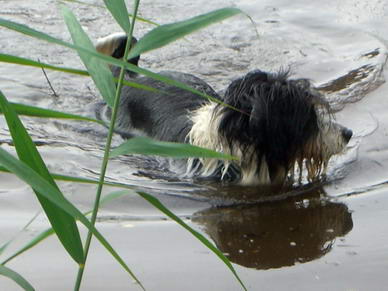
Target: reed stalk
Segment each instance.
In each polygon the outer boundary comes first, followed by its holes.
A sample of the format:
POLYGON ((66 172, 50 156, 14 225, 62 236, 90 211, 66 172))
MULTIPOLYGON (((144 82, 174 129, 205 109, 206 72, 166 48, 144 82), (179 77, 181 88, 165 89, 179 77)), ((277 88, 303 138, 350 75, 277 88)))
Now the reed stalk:
MULTIPOLYGON (((105 176, 109 159, 109 155, 111 147, 112 139, 114 132, 115 123, 118 111, 120 100, 121 90, 123 86, 124 75, 125 73, 125 69, 122 65, 119 77, 114 101, 112 116, 109 128, 109 130, 105 147, 104 154, 99 180, 99 184, 97 190, 91 219, 91 223, 94 227, 97 217, 101 196, 102 191, 105 179, 105 176)), ((86 240, 84 248, 85 264, 79 266, 74 291, 79 291, 81 284, 85 268, 88 255, 93 234, 89 229, 86 240)), ((123 59, 126 60, 128 56, 134 29, 137 14, 140 0, 134 0, 134 9, 131 22, 130 29, 127 40, 126 47, 123 59)), ((139 282, 137 283, 145 290, 141 283, 139 282)))

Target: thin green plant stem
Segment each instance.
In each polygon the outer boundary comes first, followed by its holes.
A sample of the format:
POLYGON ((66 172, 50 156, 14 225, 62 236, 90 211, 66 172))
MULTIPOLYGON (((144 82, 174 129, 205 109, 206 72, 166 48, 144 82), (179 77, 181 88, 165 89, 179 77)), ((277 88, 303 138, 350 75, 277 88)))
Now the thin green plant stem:
MULTIPOLYGON (((125 72, 125 68, 121 66, 121 69, 118 81, 114 103, 114 105, 107 139, 105 148, 103 161, 102 163, 100 177, 94 204, 91 220, 91 224, 94 226, 96 221, 103 187, 108 163, 115 123, 118 111, 118 107, 120 102, 121 88, 122 90, 124 76, 125 72)), ((80 264, 79 267, 76 281, 74 291, 79 291, 81 284, 84 271, 89 251, 93 233, 89 230, 87 236, 84 248, 85 264, 83 265, 80 264)), ((140 0, 135 0, 134 11, 132 16, 132 20, 127 40, 126 47, 123 59, 126 60, 128 56, 132 38, 133 34, 134 26, 139 4, 140 0)), ((145 289, 140 282, 138 282, 141 288, 145 291, 145 289)))

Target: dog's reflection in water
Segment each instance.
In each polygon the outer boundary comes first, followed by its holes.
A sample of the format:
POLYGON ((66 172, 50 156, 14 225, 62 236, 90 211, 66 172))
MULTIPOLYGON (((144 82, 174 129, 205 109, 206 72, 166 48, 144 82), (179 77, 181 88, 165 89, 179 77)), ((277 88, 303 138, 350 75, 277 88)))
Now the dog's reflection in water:
POLYGON ((352 229, 353 225, 351 214, 345 204, 321 199, 322 189, 309 194, 280 201, 262 203, 254 205, 212 208, 199 212, 194 215, 193 221, 204 227, 204 231, 208 234, 222 252, 233 262, 249 268, 262 269, 279 268, 285 266, 291 266, 297 263, 307 262, 321 257, 331 250, 335 238, 346 235, 352 229))

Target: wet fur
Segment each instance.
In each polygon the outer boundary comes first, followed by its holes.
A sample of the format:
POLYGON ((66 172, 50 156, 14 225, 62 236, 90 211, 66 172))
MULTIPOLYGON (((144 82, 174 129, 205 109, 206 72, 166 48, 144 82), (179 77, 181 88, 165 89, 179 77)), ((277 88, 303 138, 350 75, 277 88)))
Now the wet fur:
MULTIPOLYGON (((211 177, 222 180, 226 180, 246 185, 267 184, 283 184, 287 182, 301 181, 303 169, 307 169, 307 177, 310 181, 316 179, 325 172, 327 164, 331 156, 342 151, 352 135, 351 131, 333 122, 330 116, 330 107, 324 97, 313 88, 308 79, 290 79, 288 72, 271 73, 255 70, 232 82, 228 87, 223 97, 219 96, 206 82, 192 75, 176 72, 159 72, 164 76, 186 84, 231 106, 227 107, 221 104, 207 100, 195 94, 147 77, 141 77, 129 72, 129 77, 133 78, 135 82, 155 88, 166 94, 160 94, 129 87, 123 88, 116 129, 123 137, 128 138, 138 135, 148 136, 162 141, 185 142, 237 156, 238 160, 233 162, 213 159, 191 159, 187 160, 186 175, 192 176, 211 177), (294 178, 297 173, 299 178, 294 178)), ((103 52, 119 57, 113 48, 122 46, 123 39, 113 38, 101 42, 96 48, 103 52), (110 46, 108 51, 103 48, 110 46)), ((110 119, 110 109, 101 103, 97 110, 97 118, 110 119)), ((137 64, 138 59, 129 61, 137 64)))

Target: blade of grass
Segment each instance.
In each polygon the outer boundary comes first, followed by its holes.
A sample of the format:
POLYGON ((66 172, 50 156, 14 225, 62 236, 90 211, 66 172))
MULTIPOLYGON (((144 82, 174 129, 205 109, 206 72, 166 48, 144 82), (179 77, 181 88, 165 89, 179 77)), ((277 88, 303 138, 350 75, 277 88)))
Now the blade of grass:
POLYGON ((127 62, 122 61, 109 56, 104 55, 99 53, 94 50, 90 50, 83 47, 68 43, 33 29, 32 29, 25 25, 16 23, 11 21, 0 18, 0 25, 7 28, 27 35, 31 37, 37 38, 45 41, 53 43, 89 54, 89 55, 100 59, 105 61, 110 64, 120 67, 124 67, 129 70, 137 73, 165 83, 190 92, 197 95, 232 109, 239 112, 243 114, 248 114, 215 98, 190 87, 184 83, 173 80, 166 77, 136 66, 127 62))
POLYGON ((0 275, 7 277, 12 280, 22 288, 27 291, 35 291, 35 290, 30 283, 19 274, 11 269, 4 266, 0 265, 0 275))
MULTIPOLYGON (((4 54, 0 53, 0 62, 4 62, 9 63, 21 65, 48 69, 73 74, 84 76, 90 76, 87 71, 71 68, 56 66, 32 60, 11 55, 4 54)), ((157 89, 134 82, 126 81, 128 80, 123 80, 123 83, 128 86, 157 93, 165 93, 157 89)), ((119 81, 115 78, 115 82, 119 81)))
POLYGON ((144 291, 144 288, 137 278, 118 254, 109 243, 93 225, 89 221, 86 217, 63 196, 57 188, 44 179, 33 169, 21 161, 20 161, 0 147, 0 165, 7 169, 29 185, 37 192, 39 193, 58 208, 67 213, 71 217, 76 220, 78 220, 88 228, 100 242, 138 284, 144 291))
POLYGON ((104 0, 105 5, 108 9, 116 21, 121 27, 125 32, 131 31, 130 30, 130 23, 128 15, 127 7, 126 6, 125 1, 121 0, 104 0))
MULTIPOLYGON (((35 145, 15 112, 8 102, 0 90, 0 106, 6 119, 17 153, 21 161, 23 161, 36 171, 49 183, 58 189, 59 189, 50 174, 35 145)), ((61 243, 70 255, 78 264, 82 264, 84 261, 84 254, 82 248, 82 244, 79 232, 75 220, 66 213, 50 202, 38 192, 35 192, 39 201, 56 233, 61 243)), ((62 196, 62 192, 58 191, 58 195, 62 196)))
MULTIPOLYGON (((73 182, 78 183, 89 184, 98 185, 99 181, 95 179, 85 178, 76 177, 67 175, 52 173, 51 174, 52 176, 55 180, 67 182, 73 182)), ((112 182, 106 182, 105 180, 104 185, 109 186, 127 189, 133 189, 136 187, 134 186, 120 183, 112 182)), ((0 165, 0 172, 10 173, 10 171, 0 165)))
POLYGON ((1 261, 1 265, 5 265, 6 264, 12 260, 26 251, 30 249, 47 238, 55 233, 53 229, 51 228, 50 228, 40 233, 36 236, 29 242, 24 246, 16 252, 10 256, 2 262, 1 261))
MULTIPOLYGON (((178 217, 162 204, 159 200, 152 196, 146 193, 137 191, 136 193, 141 196, 167 216, 177 222, 183 227, 195 236, 201 238, 200 240, 204 245, 208 247, 213 251, 215 251, 217 256, 221 256, 224 262, 225 257, 229 264, 227 262, 226 264, 230 270, 231 265, 229 261, 218 249, 199 233, 197 232, 185 223, 178 217)), ((99 182, 94 180, 83 178, 85 179, 74 178, 69 176, 57 175, 54 174, 52 175, 60 180, 77 182, 84 183, 89 183, 96 184, 99 182)), ((131 186, 120 184, 115 184, 105 183, 106 185, 113 186, 122 187, 126 188, 131 186)), ((112 194, 120 196, 123 191, 119 191, 118 194, 112 194)), ((232 265, 233 272, 236 273, 232 265)), ((113 199, 116 197, 110 197, 113 199)), ((1 171, 5 169, 0 169, 1 171)), ((103 200, 100 201, 103 203, 103 200)))
MULTIPOLYGON (((78 50, 78 53, 81 59, 88 71, 100 93, 107 104, 112 107, 113 106, 115 91, 116 93, 116 87, 112 73, 109 68, 107 64, 99 59, 92 56, 84 51, 78 50)), ((74 43, 78 46, 83 47, 89 50, 96 50, 92 42, 84 31, 79 23, 76 19, 74 15, 66 6, 62 5, 61 9, 65 22, 70 33, 74 43)))
MULTIPOLYGON (((152 196, 146 193, 137 191, 137 195, 138 194, 167 216, 174 220, 180 225, 191 233, 220 258, 224 263, 232 272, 236 278, 245 290, 247 290, 233 267, 228 259, 209 241, 201 234, 194 230, 162 204, 159 200, 152 196)), ((97 184, 98 182, 94 180, 88 179, 85 178, 81 180, 78 178, 73 179, 73 177, 52 174, 52 175, 60 180, 79 182, 82 183, 90 183, 97 184)), ((121 184, 114 184, 104 183, 107 185, 127 188, 131 186, 121 184)))
MULTIPOLYGON (((145 71, 145 75, 153 77, 156 79, 160 78, 159 79, 161 80, 171 84, 175 82, 177 85, 177 87, 183 87, 183 88, 187 87, 189 91, 195 91, 187 86, 183 86, 178 82, 164 78, 164 80, 157 75, 153 75, 153 73, 143 70, 144 73, 145 71)), ((142 73, 142 70, 135 67, 131 67, 131 65, 125 64, 125 63, 121 65, 133 71, 136 71, 136 69, 138 73, 142 73)), ((115 60, 109 59, 109 57, 105 58, 108 62, 113 63, 118 62, 115 60)), ((204 95, 207 97, 210 97, 202 93, 197 91, 201 96, 204 95)), ((104 58, 102 55, 100 58, 104 58)), ((217 102, 219 100, 213 100, 217 102)), ((212 98, 208 98, 210 99, 212 98)))
POLYGON ((2 26, 7 28, 35 38, 43 40, 49 42, 54 43, 59 45, 77 50, 80 49, 84 49, 84 51, 89 51, 83 48, 79 47, 78 47, 72 44, 56 38, 49 35, 30 28, 26 25, 17 23, 12 21, 1 18, 0 19, 0 26, 2 26))
MULTIPOLYGON (((105 7, 101 5, 96 4, 88 3, 82 1, 74 0, 61 0, 61 2, 64 2, 75 3, 91 7, 93 7, 105 9, 105 7)), ((139 21, 143 22, 157 26, 159 25, 159 24, 150 20, 137 16, 136 15, 136 20, 139 21)), ((129 13, 127 16, 132 17, 133 15, 129 13)))
POLYGON ((193 32, 217 22, 219 22, 225 19, 244 12, 237 8, 223 8, 182 21, 164 25, 155 28, 142 37, 131 51, 128 58, 130 59, 138 56, 142 53, 162 47, 168 44, 193 32))
MULTIPOLYGON (((24 231, 28 228, 35 219, 39 216, 40 212, 39 212, 35 214, 27 223, 20 231, 4 244, 0 248, 0 256, 10 244, 24 231)), ((5 265, 2 263, 0 263, 1 266, 1 264, 5 265)))
POLYGON ((35 61, 28 59, 15 56, 6 54, 0 53, 0 62, 3 62, 15 64, 40 68, 44 68, 63 72, 80 75, 87 76, 89 76, 88 72, 83 70, 76 69, 58 66, 55 66, 35 61))
POLYGON ((161 203, 158 199, 146 193, 142 192, 136 192, 156 208, 158 209, 167 216, 176 222, 191 233, 194 236, 203 244, 221 259, 223 262, 230 270, 243 288, 244 290, 248 290, 247 289, 240 278, 227 257, 219 250, 208 240, 201 234, 190 227, 161 203))
MULTIPOLYGON (((111 148, 111 144, 114 132, 115 124, 116 119, 120 102, 121 89, 122 89, 125 71, 125 66, 120 66, 121 68, 118 80, 118 84, 116 90, 114 100, 111 120, 108 134, 105 147, 103 160, 102 162, 100 174, 99 183, 96 194, 91 220, 91 224, 94 226, 96 221, 101 197, 102 189, 104 184, 105 176, 109 159, 109 153, 111 148)), ((135 22, 135 20, 138 10, 140 0, 134 0, 134 10, 132 20, 129 31, 127 33, 127 41, 124 53, 123 59, 126 60, 128 59, 129 50, 131 45, 135 22)), ((80 266, 78 272, 74 290, 77 291, 79 290, 84 272, 84 267, 80 266)), ((84 250, 85 258, 87 259, 92 238, 92 232, 88 231, 84 250)), ((77 22, 74 16, 73 21, 77 22)), ((82 30, 82 29, 79 25, 79 29, 82 30)))
MULTIPOLYGON (((104 122, 102 121, 91 118, 78 115, 61 112, 42 108, 23 104, 17 103, 9 103, 10 105, 17 114, 20 115, 35 117, 45 118, 68 119, 79 120, 93 122, 98 123, 104 125, 104 122)), ((4 114, 1 108, 0 109, 0 114, 4 114)))
POLYGON ((169 142, 165 142, 159 141, 144 137, 136 137, 130 139, 122 144, 111 151, 110 156, 111 158, 126 154, 133 154, 154 155, 166 157, 183 158, 197 157, 204 158, 215 158, 228 160, 237 158, 230 155, 225 154, 221 153, 211 150, 199 147, 188 144, 169 142))
MULTIPOLYGON (((25 252, 46 239, 47 238, 55 233, 53 229, 52 228, 48 228, 40 233, 36 236, 30 241, 17 251, 6 259, 0 263, 0 265, 4 265, 8 263, 12 260, 25 252)), ((133 194, 136 192, 125 190, 121 190, 119 191, 115 191, 104 196, 101 200, 100 205, 102 206, 111 201, 118 198, 128 194, 133 194)), ((83 214, 86 215, 84 216, 91 214, 92 210, 89 211, 83 214)), ((25 230, 27 226, 21 230, 21 231, 25 230)))

